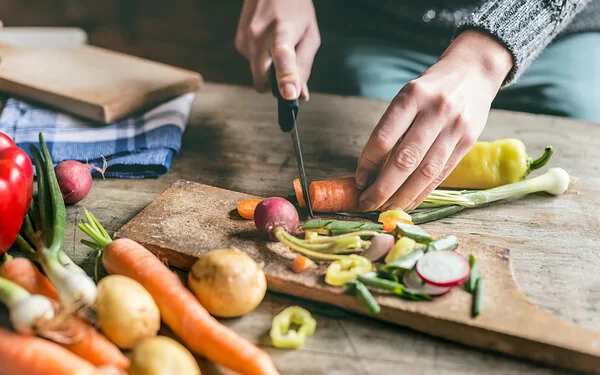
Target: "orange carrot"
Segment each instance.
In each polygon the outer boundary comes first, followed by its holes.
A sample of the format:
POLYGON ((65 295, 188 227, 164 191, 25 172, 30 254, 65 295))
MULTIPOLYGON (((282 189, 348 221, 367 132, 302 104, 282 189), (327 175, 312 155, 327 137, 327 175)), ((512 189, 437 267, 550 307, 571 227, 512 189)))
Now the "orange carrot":
MULTIPOLYGON (((91 325, 76 317, 71 317, 64 323, 73 338, 73 343, 61 345, 96 366, 106 366, 111 365, 119 368, 126 369, 129 367, 129 361, 125 355, 111 342, 91 325)), ((26 289, 29 293, 42 295, 54 300, 59 301, 58 294, 55 288, 51 283, 37 268, 32 262, 24 258, 15 258, 2 264, 0 270, 0 274, 4 277, 16 283, 26 289)))
POLYGON ((274 375, 279 374, 268 354, 213 318, 181 281, 178 276, 142 245, 129 239, 117 239, 108 244, 104 250, 103 261, 104 266, 109 273, 124 275, 136 280, 152 295, 158 306, 163 320, 183 341, 190 350, 211 360, 242 374, 253 375, 274 375))
MULTIPOLYGON (((356 188, 354 177, 346 177, 336 179, 312 182, 309 187, 309 193, 311 201, 312 209, 319 212, 355 212, 360 211, 359 206, 359 199, 361 191, 356 188)), ((304 207, 305 203, 299 181, 295 179, 294 185, 296 196, 300 206, 304 207)))
POLYGON ((263 200, 258 198, 251 198, 242 201, 238 203, 237 208, 238 213, 242 218, 250 220, 254 219, 254 212, 257 205, 263 200))
POLYGON ((12 332, 4 328, 0 328, 0 374, 7 375, 66 375, 85 374, 94 374, 96 369, 92 364, 71 352, 52 342, 33 336, 20 335, 12 332))
POLYGON ((403 218, 389 217, 391 218, 384 219, 382 223, 383 229, 385 231, 391 233, 397 228, 397 224, 400 223, 408 224, 412 225, 414 223, 411 221, 403 218))
POLYGON ((294 259, 292 266, 292 270, 297 273, 300 273, 315 266, 315 263, 310 259, 304 256, 300 255, 294 259))

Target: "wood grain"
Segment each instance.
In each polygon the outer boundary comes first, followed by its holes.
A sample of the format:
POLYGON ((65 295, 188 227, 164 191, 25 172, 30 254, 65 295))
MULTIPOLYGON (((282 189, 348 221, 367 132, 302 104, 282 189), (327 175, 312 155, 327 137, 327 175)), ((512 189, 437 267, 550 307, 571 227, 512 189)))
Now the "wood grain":
MULTIPOLYGON (((561 321, 530 303, 518 289, 513 279, 510 264, 510 250, 491 245, 462 234, 459 249, 464 254, 472 253, 477 257, 481 275, 486 281, 485 309, 482 315, 474 319, 470 317, 471 296, 460 288, 454 288, 452 292, 431 302, 405 301, 390 295, 380 294, 375 296, 383 309, 375 318, 415 329, 436 336, 481 348, 493 350, 558 366, 600 374, 600 334, 561 321)), ((170 266, 189 270, 198 257, 212 249, 235 247, 247 253, 258 262, 264 263, 269 290, 330 304, 359 313, 367 314, 354 297, 343 293, 341 288, 330 287, 323 282, 326 264, 311 272, 295 273, 289 268, 295 254, 280 243, 268 242, 256 232, 253 222, 241 219, 235 211, 236 203, 253 196, 182 180, 177 182, 117 232, 114 236, 130 238, 144 245, 170 266)))
POLYGON ((104 123, 111 123, 133 113, 157 104, 166 99, 198 90, 202 82, 201 76, 197 73, 87 45, 58 48, 54 47, 29 48, 0 44, 0 55, 2 59, 0 66, 0 90, 56 107, 73 114, 104 123))

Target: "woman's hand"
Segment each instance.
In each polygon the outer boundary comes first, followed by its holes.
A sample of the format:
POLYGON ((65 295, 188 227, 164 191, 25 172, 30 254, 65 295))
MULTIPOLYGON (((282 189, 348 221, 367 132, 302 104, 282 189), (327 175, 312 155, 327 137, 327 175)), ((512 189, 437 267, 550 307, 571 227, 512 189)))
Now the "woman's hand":
POLYGON ((268 71, 272 62, 276 69, 280 93, 285 99, 292 100, 301 97, 308 100, 308 89, 307 85, 315 55, 320 45, 320 35, 312 0, 245 0, 242 9, 235 40, 236 49, 249 60, 255 89, 259 92, 265 92, 269 90, 268 71))
POLYGON ((512 59, 508 50, 486 34, 475 31, 465 31, 459 35, 437 62, 419 77, 405 85, 393 100, 375 128, 361 155, 356 172, 357 187, 361 190, 368 186, 359 199, 361 210, 400 208, 407 210, 415 208, 442 182, 474 144, 483 130, 493 100, 512 65, 512 59))

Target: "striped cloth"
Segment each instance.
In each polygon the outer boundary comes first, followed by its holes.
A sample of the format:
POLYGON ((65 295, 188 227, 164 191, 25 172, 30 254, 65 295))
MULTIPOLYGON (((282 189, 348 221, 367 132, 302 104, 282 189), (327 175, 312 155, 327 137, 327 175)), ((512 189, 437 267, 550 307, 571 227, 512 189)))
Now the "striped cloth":
MULTIPOLYGON (((11 137, 18 146, 30 153, 29 144, 38 144, 38 133, 43 133, 54 163, 58 163, 65 160, 75 160, 102 167, 104 157, 108 163, 105 177, 128 178, 154 178, 166 173, 170 168, 172 159, 180 150, 182 137, 191 109, 195 94, 190 93, 168 101, 143 114, 130 117, 109 125, 101 125, 13 98, 9 98, 0 116, 0 131, 11 137)), ((96 176, 99 172, 92 171, 96 176)))

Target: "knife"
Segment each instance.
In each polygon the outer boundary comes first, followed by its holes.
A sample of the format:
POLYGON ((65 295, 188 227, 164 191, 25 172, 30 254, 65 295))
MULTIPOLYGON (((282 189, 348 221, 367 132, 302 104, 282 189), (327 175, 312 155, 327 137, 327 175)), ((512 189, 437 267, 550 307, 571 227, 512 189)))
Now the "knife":
POLYGON ((277 98, 278 116, 278 122, 282 131, 291 134, 296 156, 299 174, 303 195, 305 198, 306 206, 310 218, 314 217, 308 191, 308 186, 304 166, 303 158, 296 119, 298 114, 299 107, 299 103, 298 99, 292 100, 286 100, 280 95, 276 74, 275 67, 272 65, 269 72, 269 76, 271 84, 272 94, 277 98))

